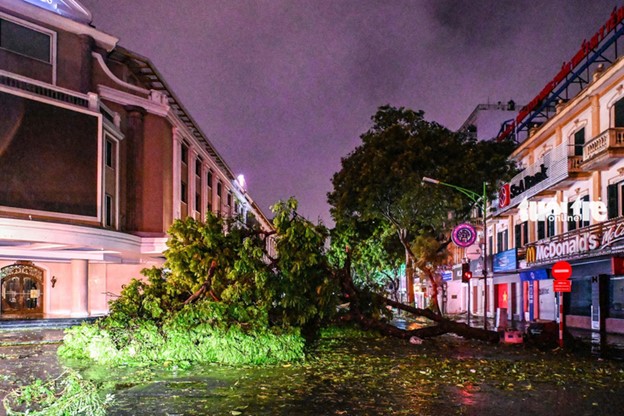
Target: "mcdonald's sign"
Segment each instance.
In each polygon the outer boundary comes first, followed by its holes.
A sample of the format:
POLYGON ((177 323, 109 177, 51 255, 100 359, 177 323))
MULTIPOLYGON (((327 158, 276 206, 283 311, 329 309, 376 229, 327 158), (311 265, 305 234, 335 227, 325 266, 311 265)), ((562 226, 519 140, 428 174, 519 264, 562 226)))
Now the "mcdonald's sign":
POLYGON ((528 246, 526 250, 526 255, 525 259, 527 264, 536 262, 536 251, 537 251, 535 246, 528 246))

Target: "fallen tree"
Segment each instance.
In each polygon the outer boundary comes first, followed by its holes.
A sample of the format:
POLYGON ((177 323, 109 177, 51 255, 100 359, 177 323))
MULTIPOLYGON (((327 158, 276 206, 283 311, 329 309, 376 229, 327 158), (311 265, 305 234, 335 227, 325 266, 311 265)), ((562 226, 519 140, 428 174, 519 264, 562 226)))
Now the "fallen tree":
POLYGON ((448 333, 453 333, 468 339, 475 339, 494 343, 498 342, 500 337, 498 332, 472 327, 466 324, 453 321, 438 314, 429 309, 416 308, 387 298, 378 294, 372 293, 372 300, 381 307, 388 306, 410 313, 415 316, 424 317, 436 324, 412 330, 404 330, 379 319, 374 318, 362 312, 361 303, 361 291, 355 286, 351 273, 351 260, 348 251, 344 269, 339 273, 340 283, 345 299, 349 300, 349 314, 342 319, 355 322, 365 329, 374 329, 385 335, 406 339, 413 337, 428 338, 448 333))

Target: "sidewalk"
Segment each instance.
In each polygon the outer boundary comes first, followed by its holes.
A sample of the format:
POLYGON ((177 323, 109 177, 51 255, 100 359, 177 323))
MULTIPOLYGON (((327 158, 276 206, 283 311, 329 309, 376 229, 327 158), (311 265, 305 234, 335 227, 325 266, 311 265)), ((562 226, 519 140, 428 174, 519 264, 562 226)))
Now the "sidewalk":
POLYGON ((39 319, 6 319, 0 320, 0 346, 12 346, 42 344, 50 344, 61 343, 64 336, 64 329, 72 326, 79 325, 83 322, 97 320, 97 316, 87 318, 61 318, 39 319))
POLYGON ((25 329, 0 329, 0 346, 38 345, 41 344, 54 344, 62 342, 64 335, 64 329, 32 328, 25 329))

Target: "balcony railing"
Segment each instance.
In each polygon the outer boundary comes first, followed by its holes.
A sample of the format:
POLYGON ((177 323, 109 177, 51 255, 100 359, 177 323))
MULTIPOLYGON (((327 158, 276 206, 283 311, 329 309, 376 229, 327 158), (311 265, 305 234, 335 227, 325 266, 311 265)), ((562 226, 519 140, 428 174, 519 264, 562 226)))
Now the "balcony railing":
POLYGON ((581 166, 583 162, 583 157, 579 156, 569 156, 568 159, 568 172, 573 173, 579 173, 583 171, 582 167, 581 166))
POLYGON ((597 159, 601 159, 605 155, 609 156, 609 152, 613 150, 624 150, 624 128, 620 127, 615 128, 610 128, 600 134, 584 145, 582 161, 584 163, 597 159))

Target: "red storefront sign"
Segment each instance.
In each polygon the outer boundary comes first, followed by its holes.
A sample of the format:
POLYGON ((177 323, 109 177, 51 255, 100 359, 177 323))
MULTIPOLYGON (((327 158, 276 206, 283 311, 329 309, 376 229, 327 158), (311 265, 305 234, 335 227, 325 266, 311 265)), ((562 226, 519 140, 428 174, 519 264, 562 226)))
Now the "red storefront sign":
POLYGON ((553 290, 556 292, 571 292, 571 283, 573 283, 569 280, 554 280, 553 285, 553 290))

